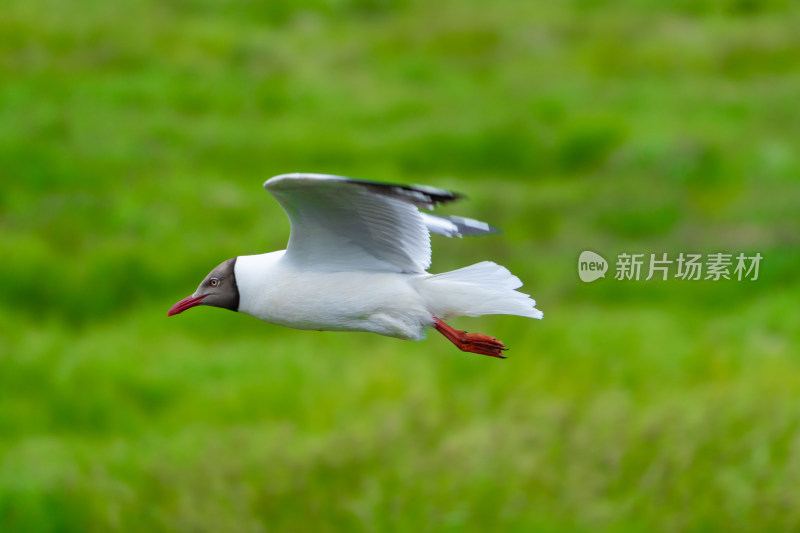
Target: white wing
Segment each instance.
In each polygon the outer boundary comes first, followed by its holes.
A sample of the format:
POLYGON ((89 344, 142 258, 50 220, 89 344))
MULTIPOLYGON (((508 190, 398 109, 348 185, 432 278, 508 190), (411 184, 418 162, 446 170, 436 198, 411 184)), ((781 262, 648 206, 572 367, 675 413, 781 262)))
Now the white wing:
POLYGON ((332 271, 347 270, 365 270, 403 272, 424 272, 430 265, 431 252, 429 230, 450 236, 457 235, 459 227, 456 220, 419 213, 418 207, 431 209, 438 204, 457 199, 459 195, 446 191, 428 187, 389 184, 328 175, 299 173, 280 175, 270 179, 263 185, 279 202, 290 219, 291 233, 285 257, 305 269, 332 271))

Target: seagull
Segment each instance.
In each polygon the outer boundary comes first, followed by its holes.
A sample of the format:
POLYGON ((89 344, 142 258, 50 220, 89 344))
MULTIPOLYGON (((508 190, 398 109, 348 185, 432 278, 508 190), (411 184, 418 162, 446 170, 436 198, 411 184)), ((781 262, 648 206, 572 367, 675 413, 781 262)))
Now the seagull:
POLYGON ((450 237, 496 233, 496 229, 484 222, 456 216, 441 216, 419 211, 459 199, 461 195, 434 187, 393 184, 324 174, 296 173, 277 175, 264 182, 264 188, 276 199, 290 219, 291 230, 287 249, 256 255, 243 255, 226 260, 210 272, 192 295, 174 304, 166 315, 172 316, 199 305, 213 306, 248 314, 266 322, 303 330, 358 331, 415 341, 424 340, 427 328, 433 327, 462 351, 503 358, 504 344, 492 336, 457 330, 442 321, 450 317, 501 314, 541 319, 543 315, 532 298, 520 292, 521 281, 504 267, 488 260, 442 274, 428 274, 431 261, 430 232, 450 237))

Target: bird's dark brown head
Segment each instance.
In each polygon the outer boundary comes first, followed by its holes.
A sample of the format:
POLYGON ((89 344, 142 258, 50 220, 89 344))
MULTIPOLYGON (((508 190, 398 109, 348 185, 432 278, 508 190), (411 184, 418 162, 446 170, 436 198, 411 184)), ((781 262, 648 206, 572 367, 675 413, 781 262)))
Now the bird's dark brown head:
POLYGON ((236 257, 227 260, 215 268, 207 275, 194 294, 176 303, 168 312, 168 316, 178 314, 192 307, 199 305, 207 305, 237 311, 239 307, 239 292, 235 274, 236 257))

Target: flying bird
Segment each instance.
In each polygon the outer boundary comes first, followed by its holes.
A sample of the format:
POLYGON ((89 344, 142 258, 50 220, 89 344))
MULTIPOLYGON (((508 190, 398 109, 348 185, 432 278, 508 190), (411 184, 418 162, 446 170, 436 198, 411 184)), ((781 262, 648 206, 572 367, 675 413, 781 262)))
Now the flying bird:
POLYGON ((431 261, 430 232, 451 237, 492 233, 498 230, 483 222, 462 217, 433 215, 422 211, 458 199, 460 195, 433 187, 400 185, 322 174, 295 173, 276 176, 266 181, 263 187, 276 198, 290 219, 291 231, 286 250, 229 258, 211 271, 192 295, 176 303, 167 313, 169 317, 201 304, 246 313, 266 322, 306 330, 363 331, 414 341, 424 340, 427 327, 435 328, 462 351, 503 358, 504 344, 492 336, 456 330, 442 321, 449 317, 503 314, 542 319, 542 313, 528 295, 516 291, 523 283, 505 268, 488 260, 441 274, 426 273, 431 261))

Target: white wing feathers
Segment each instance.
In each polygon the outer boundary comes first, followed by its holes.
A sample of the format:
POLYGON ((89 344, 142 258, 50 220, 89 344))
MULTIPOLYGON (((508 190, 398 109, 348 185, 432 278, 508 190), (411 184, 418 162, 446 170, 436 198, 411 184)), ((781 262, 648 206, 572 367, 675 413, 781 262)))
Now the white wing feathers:
POLYGON ((492 233, 500 231, 484 222, 473 219, 463 217, 434 215, 429 213, 420 213, 427 227, 430 232, 449 237, 461 237, 464 235, 474 235, 492 233))
POLYGON ((298 173, 281 175, 270 179, 263 185, 279 202, 290 219, 291 233, 285 257, 306 269, 329 271, 360 270, 403 272, 424 272, 430 265, 431 252, 429 231, 449 236, 490 232, 495 231, 488 224, 458 217, 441 217, 420 212, 418 207, 431 209, 437 204, 457 199, 458 195, 435 188, 388 184, 328 175, 298 173))

